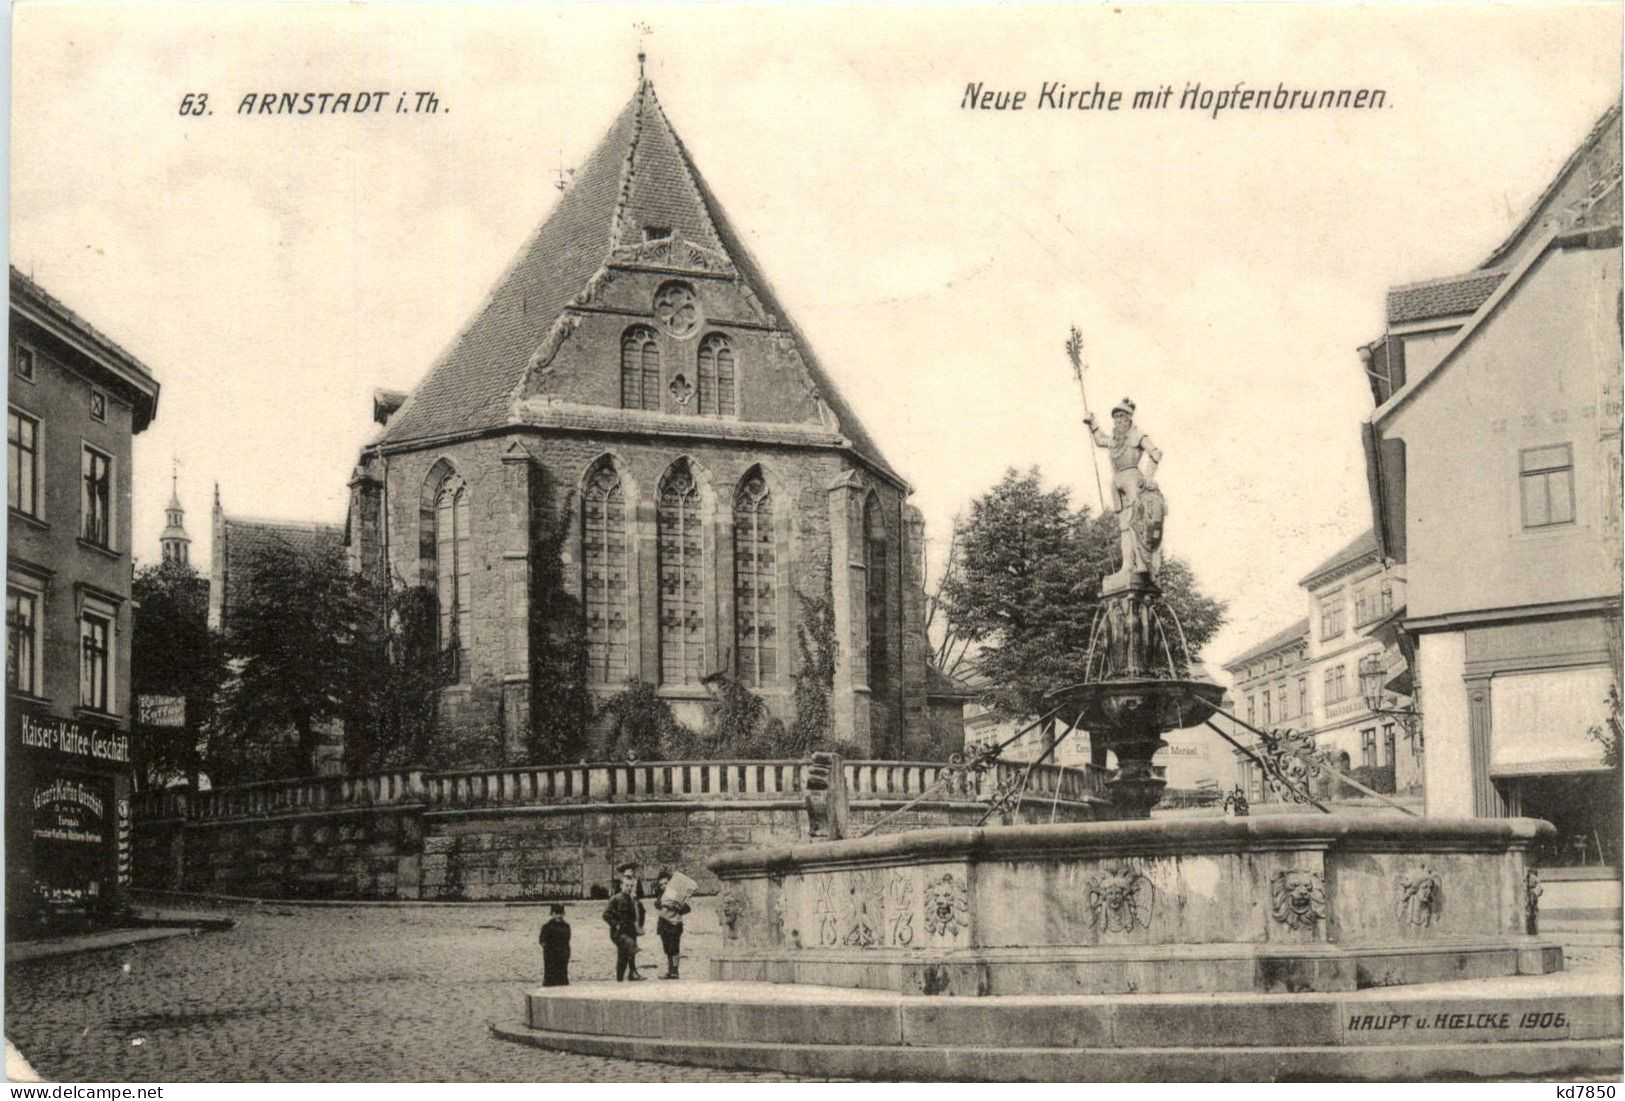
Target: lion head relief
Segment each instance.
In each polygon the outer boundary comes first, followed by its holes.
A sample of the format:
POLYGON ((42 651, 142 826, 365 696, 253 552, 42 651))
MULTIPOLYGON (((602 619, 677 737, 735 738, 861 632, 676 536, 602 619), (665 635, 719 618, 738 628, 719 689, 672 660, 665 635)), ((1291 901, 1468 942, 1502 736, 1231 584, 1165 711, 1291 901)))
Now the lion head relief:
POLYGON ((1276 872, 1271 881, 1271 904, 1274 918, 1292 929, 1310 929, 1326 917, 1326 897, 1321 875, 1317 872, 1305 869, 1289 869, 1276 872))
POLYGON ((946 872, 926 885, 924 901, 925 917, 924 923, 928 933, 938 937, 956 937, 960 929, 968 927, 968 908, 965 883, 950 872, 946 872))

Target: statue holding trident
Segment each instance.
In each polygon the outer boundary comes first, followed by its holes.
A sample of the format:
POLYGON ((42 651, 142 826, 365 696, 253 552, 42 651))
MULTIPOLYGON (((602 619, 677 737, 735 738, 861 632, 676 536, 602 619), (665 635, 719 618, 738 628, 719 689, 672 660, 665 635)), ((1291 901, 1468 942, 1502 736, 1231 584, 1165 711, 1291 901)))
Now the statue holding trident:
POLYGON ((1097 425, 1094 415, 1086 409, 1084 419, 1097 446, 1107 449, 1112 463, 1114 495, 1119 528, 1122 563, 1119 571, 1102 580, 1102 595, 1126 590, 1139 577, 1153 584, 1162 562, 1163 521, 1166 509, 1164 500, 1153 479, 1163 454, 1133 423, 1135 403, 1126 397, 1112 409, 1113 429, 1109 436, 1097 425), (1149 461, 1142 471, 1142 460, 1149 461))

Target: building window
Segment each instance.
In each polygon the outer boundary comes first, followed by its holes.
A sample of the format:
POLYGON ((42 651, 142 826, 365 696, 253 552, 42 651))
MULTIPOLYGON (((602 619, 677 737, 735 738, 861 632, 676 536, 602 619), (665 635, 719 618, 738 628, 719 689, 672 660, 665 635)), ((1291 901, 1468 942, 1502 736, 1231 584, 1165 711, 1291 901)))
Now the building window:
POLYGON ((1247 720, 1250 725, 1256 723, 1255 706, 1255 697, 1251 695, 1246 697, 1246 706, 1247 720))
POLYGON ((14 343, 12 347, 12 356, 13 370, 18 377, 27 381, 33 381, 35 377, 35 354, 33 348, 20 343, 14 343))
POLYGON ((1344 618, 1344 604, 1341 596, 1321 602, 1320 606, 1321 626, 1321 639, 1325 640, 1337 637, 1343 634, 1345 627, 1344 618))
POLYGON ((1527 449, 1520 452, 1520 484, 1523 528, 1534 529, 1574 522, 1573 468, 1571 447, 1564 444, 1547 447, 1527 449))
POLYGON ((106 398, 105 394, 93 388, 90 392, 89 403, 90 416, 96 421, 105 422, 107 414, 106 398))
POLYGON ((1277 716, 1280 721, 1284 721, 1288 718, 1287 697, 1287 692, 1284 684, 1277 686, 1276 695, 1277 708, 1276 709, 1277 716))
POLYGON ((7 657, 7 685, 10 690, 37 696, 39 692, 38 671, 40 612, 40 594, 8 586, 7 613, 8 640, 7 657))
POLYGON ((1394 594, 1392 581, 1383 581, 1380 590, 1380 614, 1385 615, 1391 614, 1393 610, 1393 602, 1394 594))
POLYGON ((645 242, 649 242, 668 239, 672 236, 671 227, 655 225, 645 225, 643 229, 643 238, 645 242))
POLYGON ((704 580, 702 527, 699 490, 687 460, 680 460, 667 471, 658 488, 656 515, 659 574, 659 611, 661 678, 663 684, 698 685, 706 674, 704 650, 706 593, 704 580))
POLYGON ((1385 723, 1382 729, 1383 762, 1392 767, 1396 767, 1396 730, 1393 723, 1385 723))
POLYGON ((738 676, 745 685, 758 687, 772 680, 776 674, 776 561, 771 493, 759 469, 750 472, 736 493, 734 509, 735 642, 738 676))
POLYGON ((698 388, 698 412, 702 414, 715 414, 731 417, 736 411, 735 396, 735 357, 728 337, 718 332, 707 336, 700 345, 697 362, 698 388))
POLYGON ((608 460, 601 462, 588 479, 583 496, 582 548, 584 604, 589 665, 594 680, 617 683, 629 673, 629 580, 625 498, 621 478, 608 460))
POLYGON ((889 675, 888 588, 887 533, 878 497, 870 493, 864 508, 864 559, 865 597, 868 643, 868 685, 878 691, 887 684, 889 675))
POLYGON ((1269 691, 1266 688, 1261 694, 1262 719, 1263 725, 1268 726, 1272 721, 1272 713, 1271 696, 1269 691))
POLYGON ((434 548, 435 563, 434 580, 438 605, 438 637, 445 675, 452 681, 463 681, 469 678, 472 624, 470 511, 467 486, 461 477, 451 473, 441 481, 433 502, 434 548))
POLYGON ((1341 665, 1324 670, 1324 694, 1325 704, 1330 705, 1341 701, 1345 698, 1346 686, 1345 671, 1341 665))
POLYGON ((1370 588, 1361 588, 1355 592, 1355 625, 1360 627, 1375 617, 1374 608, 1375 606, 1370 588))
POLYGON ((112 458, 86 445, 82 454, 82 517, 81 536, 88 541, 102 547, 112 547, 111 498, 112 458))
POLYGON ((621 352, 621 404, 623 408, 658 411, 660 407, 660 358, 655 332, 646 326, 636 326, 627 330, 623 336, 621 352))
POLYGON ((1362 761, 1362 766, 1369 768, 1375 767, 1380 764, 1378 753, 1377 732, 1375 728, 1366 728, 1361 731, 1362 761))
POLYGON ((111 710, 109 676, 109 643, 111 635, 111 620, 89 611, 81 612, 80 625, 81 659, 79 703, 81 707, 105 713, 111 710))
POLYGON ((1298 715, 1303 716, 1309 713, 1309 701, 1308 678, 1305 676, 1301 676, 1297 679, 1298 715))
POLYGON ((8 507, 32 516, 38 516, 39 452, 39 421, 13 410, 8 412, 8 507))

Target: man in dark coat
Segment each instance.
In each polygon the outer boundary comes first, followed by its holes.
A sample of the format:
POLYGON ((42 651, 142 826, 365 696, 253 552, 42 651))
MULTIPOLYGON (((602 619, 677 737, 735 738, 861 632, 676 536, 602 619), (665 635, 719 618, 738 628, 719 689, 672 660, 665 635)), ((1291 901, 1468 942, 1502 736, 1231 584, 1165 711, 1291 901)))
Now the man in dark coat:
POLYGON ((568 965, 570 958, 570 944, 571 928, 565 919, 563 904, 553 904, 550 909, 551 919, 542 925, 539 935, 539 942, 542 948, 544 969, 543 987, 568 985, 568 965))
POLYGON ((637 970, 635 959, 637 951, 637 937, 641 934, 645 919, 644 906, 637 897, 637 865, 630 863, 618 867, 620 891, 609 900, 603 915, 617 952, 616 967, 616 981, 642 981, 644 977, 637 970))

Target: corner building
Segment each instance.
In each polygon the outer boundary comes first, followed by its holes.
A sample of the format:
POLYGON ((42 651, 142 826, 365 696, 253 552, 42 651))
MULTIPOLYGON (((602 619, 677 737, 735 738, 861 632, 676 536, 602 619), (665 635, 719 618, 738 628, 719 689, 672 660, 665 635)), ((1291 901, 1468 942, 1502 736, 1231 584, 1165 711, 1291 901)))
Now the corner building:
POLYGON ((481 309, 410 396, 380 392, 373 409, 384 430, 363 452, 351 484, 349 548, 356 567, 436 591, 441 643, 453 683, 442 692, 442 724, 470 760, 523 760, 539 640, 574 616, 583 627, 588 689, 600 702, 635 678, 655 684, 683 722, 701 729, 711 708, 705 677, 728 672, 755 691, 787 724, 793 717, 792 690, 804 657, 797 633, 829 610, 835 634, 832 734, 877 757, 921 750, 928 731, 958 727, 958 700, 932 696, 924 626, 922 523, 906 482, 884 459, 783 308, 683 147, 645 80, 481 309))
POLYGON ((65 929, 103 917, 123 904, 130 877, 131 775, 129 734, 133 707, 130 666, 133 631, 131 516, 133 436, 145 430, 156 415, 160 387, 149 368, 16 268, 11 268, 8 417, 6 800, 6 926, 9 939, 65 929))

